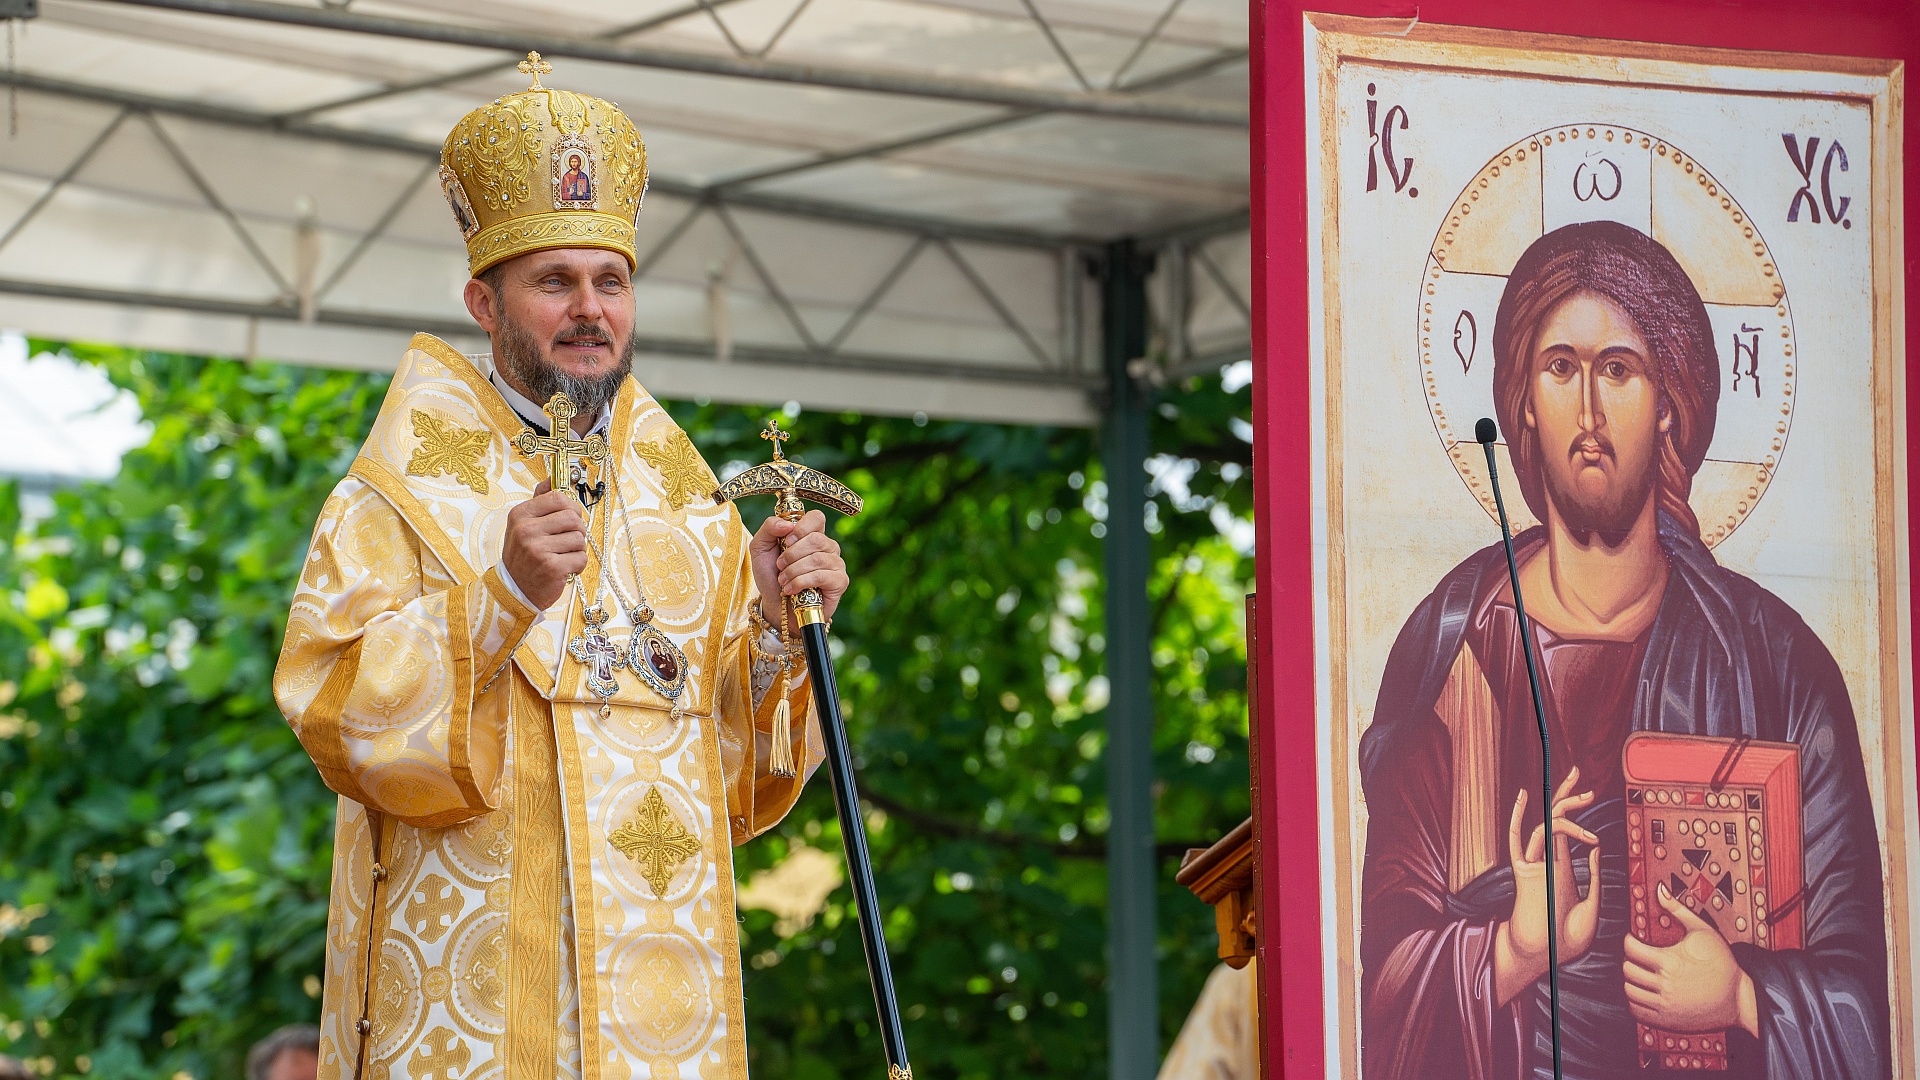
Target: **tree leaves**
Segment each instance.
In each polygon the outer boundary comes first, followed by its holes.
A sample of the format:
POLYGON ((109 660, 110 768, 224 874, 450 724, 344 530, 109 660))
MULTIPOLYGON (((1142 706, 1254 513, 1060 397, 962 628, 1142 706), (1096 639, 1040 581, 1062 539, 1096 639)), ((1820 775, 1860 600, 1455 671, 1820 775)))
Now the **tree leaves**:
POLYGON ((12 490, 0 502, 14 544, 0 551, 0 589, 29 597, 0 628, 0 682, 18 688, 8 710, 20 730, 0 743, 0 911, 46 905, 32 925, 0 933, 0 1047, 68 1075, 85 1054, 93 1077, 238 1075, 248 1042, 288 1019, 311 1019, 318 1008, 303 983, 320 970, 334 802, 272 704, 268 681, 311 521, 379 404, 382 381, 363 376, 77 347, 72 350, 136 393, 155 434, 112 481, 59 491, 50 517, 21 530, 12 490))

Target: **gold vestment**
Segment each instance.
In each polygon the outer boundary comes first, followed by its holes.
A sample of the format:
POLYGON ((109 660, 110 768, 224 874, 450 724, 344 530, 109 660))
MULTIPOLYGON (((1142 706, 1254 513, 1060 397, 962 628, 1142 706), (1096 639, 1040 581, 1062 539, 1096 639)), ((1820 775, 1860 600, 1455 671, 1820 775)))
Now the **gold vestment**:
MULTIPOLYGON (((625 505, 611 491, 593 512, 615 514, 605 556, 630 597, 635 560, 654 621, 686 654, 682 717, 637 674, 624 672, 605 719, 566 646, 583 628, 572 586, 545 614, 522 603, 497 568, 508 511, 531 494, 544 470, 507 444, 524 427, 474 362, 428 334, 413 339, 361 454, 323 507, 294 601, 274 684, 277 701, 339 801, 323 999, 320 1077, 616 1080, 747 1076, 731 848, 778 823, 823 755, 807 682, 797 676, 789 689, 796 779, 768 772, 776 693, 754 706, 747 534, 733 505, 713 503, 714 477, 659 404, 629 378, 615 401, 607 441, 625 505)), ((608 636, 624 641, 631 628, 607 589, 608 636)), ((581 576, 587 598, 600 595, 601 562, 593 557, 581 576)))

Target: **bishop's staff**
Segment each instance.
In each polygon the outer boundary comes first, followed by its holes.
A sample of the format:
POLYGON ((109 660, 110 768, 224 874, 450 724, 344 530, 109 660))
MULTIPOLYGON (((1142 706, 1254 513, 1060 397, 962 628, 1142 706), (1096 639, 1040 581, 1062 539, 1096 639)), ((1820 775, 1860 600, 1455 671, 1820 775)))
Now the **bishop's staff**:
MULTIPOLYGON (((786 602, 800 628, 810 673, 816 710, 819 714, 849 872, 891 1080, 911 1080, 902 1024, 895 995, 858 794, 829 651, 821 597, 815 589, 806 589, 786 602)), ((834 479, 785 457, 781 445, 789 436, 771 420, 762 436, 772 442, 772 460, 740 473, 714 493, 716 500, 736 500, 746 495, 775 494, 777 516, 797 523, 806 511, 803 499, 818 502, 848 516, 862 509, 861 497, 834 479)))

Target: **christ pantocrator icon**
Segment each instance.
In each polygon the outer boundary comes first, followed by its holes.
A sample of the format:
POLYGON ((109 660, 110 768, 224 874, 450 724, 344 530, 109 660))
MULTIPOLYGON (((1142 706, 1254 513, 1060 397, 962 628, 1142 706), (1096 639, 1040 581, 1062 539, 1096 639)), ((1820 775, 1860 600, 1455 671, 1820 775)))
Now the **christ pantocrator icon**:
POLYGON ((1521 576, 1538 635, 1557 789, 1550 831, 1538 797, 1540 754, 1502 554, 1495 544, 1459 563, 1413 613, 1395 640, 1360 756, 1369 820, 1361 900, 1362 1042, 1367 1077, 1503 1077, 1534 1073, 1547 1054, 1544 858, 1555 857, 1567 1076, 1640 1078, 1635 1021, 1678 1032, 1731 1031, 1732 1076, 1882 1077, 1888 1068, 1887 968, 1877 836, 1852 705, 1841 672, 1826 647, 1785 601, 1714 559, 1688 497, 1715 434, 1722 382, 1709 314, 1681 262, 1647 234, 1613 220, 1570 223, 1533 241, 1509 273, 1493 327, 1493 399, 1525 503, 1540 523, 1517 538, 1521 576), (1630 928, 1622 747, 1629 733, 1644 730, 1797 743, 1802 752, 1805 948, 1775 951, 1728 943, 1704 922, 1666 949, 1647 944, 1630 928))

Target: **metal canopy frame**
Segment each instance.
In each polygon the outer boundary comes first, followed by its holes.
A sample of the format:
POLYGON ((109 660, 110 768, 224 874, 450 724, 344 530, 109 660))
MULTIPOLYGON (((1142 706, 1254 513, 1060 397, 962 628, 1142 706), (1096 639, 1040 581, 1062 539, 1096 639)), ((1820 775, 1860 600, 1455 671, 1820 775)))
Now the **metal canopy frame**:
POLYGON ((1022 0, 1035 22, 1085 89, 1079 92, 1060 92, 993 82, 855 68, 789 63, 752 56, 734 40, 735 56, 609 42, 519 29, 501 30, 360 14, 341 6, 312 8, 254 0, 107 0, 125 5, 289 24, 329 30, 520 52, 533 49, 544 55, 714 75, 983 104, 1244 129, 1249 119, 1246 108, 1199 101, 1167 100, 1145 101, 1091 88, 1031 0, 1022 0))
MULTIPOLYGON (((1245 59, 1244 44, 1234 43, 1128 78, 1166 33, 1187 0, 1167 0, 1129 43, 1124 59, 1096 84, 1068 39, 1074 25, 1112 24, 1115 18, 1071 9, 1052 19, 1036 0, 1003 0, 1003 17, 1025 17, 1075 85, 1067 89, 885 69, 779 60, 768 57, 815 0, 798 0, 763 44, 750 49, 721 13, 738 0, 694 0, 584 36, 557 35, 521 25, 479 26, 349 10, 348 3, 277 3, 260 0, 49 0, 47 16, 81 26, 111 26, 114 9, 154 10, 137 29, 176 43, 204 36, 263 58, 282 55, 287 46, 236 35, 219 24, 265 25, 483 49, 507 55, 270 111, 32 71, 0 71, 9 93, 111 106, 112 118, 0 232, 0 256, 131 121, 151 134, 207 206, 223 220, 265 282, 265 294, 242 299, 54 280, 0 269, 0 294, 246 319, 248 354, 254 354, 263 322, 393 332, 411 328, 472 340, 475 331, 459 316, 377 311, 330 302, 345 279, 381 244, 430 181, 439 145, 384 129, 330 119, 423 92, 443 91, 510 71, 522 50, 646 69, 994 107, 992 111, 698 180, 656 173, 650 191, 682 203, 675 226, 643 255, 638 274, 649 274, 698 221, 718 221, 758 288, 790 332, 788 343, 716 340, 723 335, 653 334, 640 342, 647 353, 694 362, 708 356, 791 371, 875 373, 1066 392, 1084 405, 1023 416, 1095 423, 1108 386, 1090 346, 1100 299, 1078 268, 1113 237, 921 213, 793 193, 794 181, 872 161, 904 161, 952 169, 954 155, 941 148, 1052 117, 1078 116, 1199 128, 1244 128, 1246 104, 1168 96, 1245 59), (354 229, 349 253, 318 280, 284 271, 159 117, 415 158, 423 162, 375 218, 354 229), (874 285, 849 301, 837 326, 812 325, 736 215, 745 211, 899 234, 906 246, 874 285), (882 309, 903 274, 929 258, 951 267, 1012 343, 1009 360, 984 363, 863 345, 854 334, 882 309), (1058 267, 1059 327, 1043 331, 1026 324, 962 248, 964 243, 1052 253, 1058 267), (726 50, 701 51, 630 39, 689 20, 708 20, 719 32, 726 50)), ((1245 356, 1248 331, 1197 333, 1190 324, 1197 277, 1246 324, 1244 286, 1222 273, 1207 244, 1246 227, 1246 209, 1234 206, 1136 241, 1162 253, 1152 335, 1167 363, 1139 374, 1162 383, 1245 356)), ((988 177, 1048 168, 1013 160, 980 173, 988 177)), ((920 0, 977 10, 991 8, 997 0, 920 0)), ((1110 170, 1052 170, 1055 179, 1081 180, 1110 170)), ((457 12, 446 0, 414 0, 412 7, 457 12)), ((500 16, 507 4, 476 4, 483 16, 500 16)))

